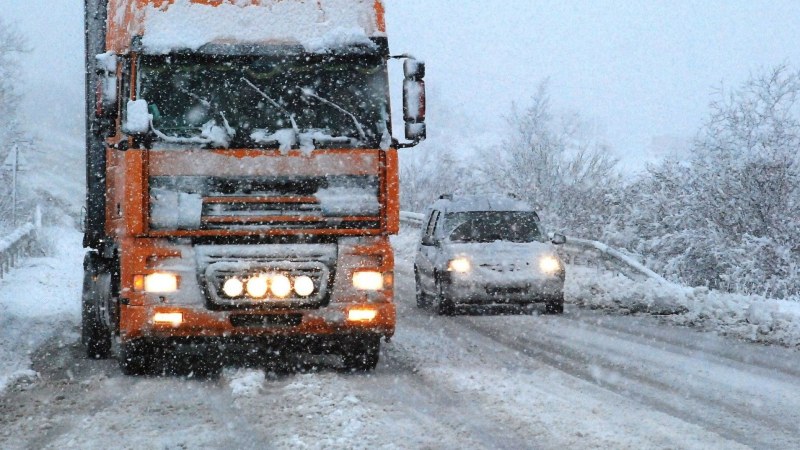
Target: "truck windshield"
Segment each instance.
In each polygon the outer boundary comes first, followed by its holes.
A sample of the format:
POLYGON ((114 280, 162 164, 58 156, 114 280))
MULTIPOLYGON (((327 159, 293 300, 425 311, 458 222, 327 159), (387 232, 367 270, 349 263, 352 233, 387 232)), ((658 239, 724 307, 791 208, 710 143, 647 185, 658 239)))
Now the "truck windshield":
POLYGON ((491 242, 496 241, 531 242, 543 240, 536 214, 531 212, 513 212, 499 211, 497 212, 468 212, 450 213, 445 216, 445 226, 450 230, 448 239, 455 242, 491 242))
POLYGON ((267 148, 376 147, 390 138, 386 64, 379 56, 348 57, 327 55, 277 56, 207 56, 169 55, 165 56, 142 56, 139 61, 138 84, 138 98, 147 100, 152 117, 155 135, 165 141, 188 143, 201 143, 210 147, 267 148))

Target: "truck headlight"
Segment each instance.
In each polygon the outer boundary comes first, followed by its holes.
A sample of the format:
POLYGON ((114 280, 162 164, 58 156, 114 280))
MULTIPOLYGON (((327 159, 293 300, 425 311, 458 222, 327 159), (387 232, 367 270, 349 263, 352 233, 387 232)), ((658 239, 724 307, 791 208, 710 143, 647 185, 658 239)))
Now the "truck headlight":
POLYGON ((244 291, 244 283, 239 279, 235 277, 227 279, 223 285, 223 291, 228 297, 233 298, 238 297, 242 295, 244 291))
POLYGON ((292 287, 291 280, 285 275, 279 275, 281 274, 272 276, 270 283, 270 290, 276 297, 281 298, 285 298, 289 296, 292 291, 292 287))
POLYGON ((383 273, 376 271, 358 271, 353 274, 353 286, 357 289, 362 290, 375 291, 382 290, 384 284, 383 273))
POLYGON ((138 291, 144 291, 148 293, 170 293, 178 291, 178 276, 172 273, 158 272, 153 274, 143 275, 136 275, 134 278, 134 288, 138 291))
POLYGON ((552 256, 542 256, 539 262, 539 266, 542 271, 546 273, 551 274, 555 273, 561 270, 561 264, 558 259, 552 256))
POLYGON ((249 279, 246 284, 246 290, 249 295, 254 298, 261 298, 265 297, 268 291, 268 280, 266 276, 262 275, 258 275, 249 279))
POLYGON ((469 259, 465 257, 459 257, 453 259, 449 261, 448 266, 448 271, 451 271, 461 273, 465 273, 471 271, 471 263, 469 259))

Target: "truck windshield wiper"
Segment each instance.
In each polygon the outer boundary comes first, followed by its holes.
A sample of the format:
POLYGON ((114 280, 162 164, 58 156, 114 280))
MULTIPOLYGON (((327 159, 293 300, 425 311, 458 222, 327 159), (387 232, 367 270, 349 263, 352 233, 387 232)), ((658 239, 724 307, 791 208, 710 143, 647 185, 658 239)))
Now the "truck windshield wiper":
POLYGON ((316 99, 323 103, 333 107, 337 110, 350 117, 355 125, 361 142, 366 142, 366 136, 363 127, 354 114, 335 103, 316 94, 312 89, 308 88, 301 88, 300 90, 302 95, 305 97, 311 97, 316 99))
POLYGON ((290 122, 296 137, 295 141, 298 142, 300 141, 300 131, 298 126, 295 120, 295 115, 283 107, 248 79, 245 76, 240 79, 247 84, 275 107, 285 114, 288 118, 290 122))

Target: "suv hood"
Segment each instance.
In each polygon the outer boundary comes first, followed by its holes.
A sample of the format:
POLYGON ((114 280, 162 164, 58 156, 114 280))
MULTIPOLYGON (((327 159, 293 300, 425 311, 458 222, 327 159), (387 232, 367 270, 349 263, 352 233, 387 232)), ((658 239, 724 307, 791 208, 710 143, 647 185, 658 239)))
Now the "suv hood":
POLYGON ((497 241, 488 243, 463 243, 447 242, 442 245, 448 258, 463 257, 468 257, 474 265, 500 268, 507 267, 511 269, 518 266, 534 265, 538 267, 538 261, 543 256, 556 256, 553 246, 548 243, 537 242, 523 243, 504 241, 497 241))

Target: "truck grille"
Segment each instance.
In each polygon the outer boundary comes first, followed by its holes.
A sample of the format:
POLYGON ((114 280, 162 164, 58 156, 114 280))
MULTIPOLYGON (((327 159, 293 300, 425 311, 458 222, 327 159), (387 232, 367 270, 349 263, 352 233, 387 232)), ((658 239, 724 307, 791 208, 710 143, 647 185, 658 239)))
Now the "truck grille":
POLYGON ((317 245, 306 244, 292 245, 273 244, 273 245, 239 246, 197 246, 198 265, 209 306, 213 309, 272 309, 295 308, 315 308, 326 305, 329 300, 336 258, 336 245, 321 244, 317 245), (236 277, 242 280, 261 274, 285 275, 293 280, 301 276, 310 277, 314 284, 314 289, 311 295, 301 296, 292 291, 290 295, 282 298, 269 294, 264 298, 258 299, 251 298, 244 294, 233 298, 228 297, 223 291, 223 286, 226 280, 232 277, 236 277))
POLYGON ((150 228, 156 230, 236 230, 283 229, 374 229, 380 228, 380 209, 377 177, 369 176, 297 177, 250 177, 240 178, 181 176, 171 177, 150 177, 150 228))

